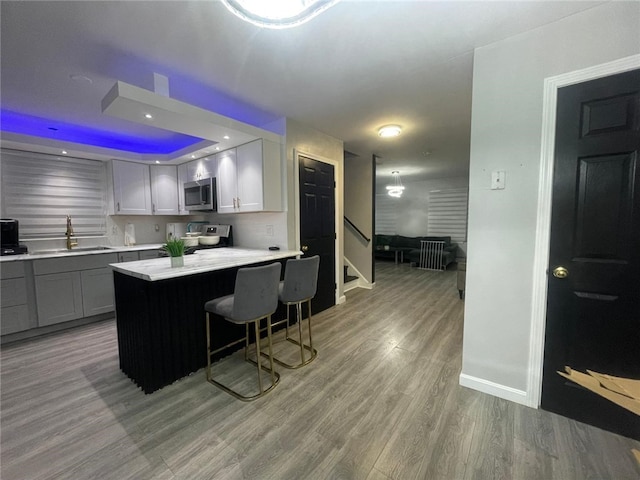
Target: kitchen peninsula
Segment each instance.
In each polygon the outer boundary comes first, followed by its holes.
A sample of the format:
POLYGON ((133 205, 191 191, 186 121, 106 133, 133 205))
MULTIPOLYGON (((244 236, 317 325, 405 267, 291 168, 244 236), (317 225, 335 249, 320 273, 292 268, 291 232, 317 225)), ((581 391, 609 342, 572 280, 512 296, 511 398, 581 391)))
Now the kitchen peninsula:
MULTIPOLYGON (((236 273, 240 267, 264 265, 276 261, 283 263, 288 259, 301 255, 300 251, 273 251, 238 248, 221 248, 201 251, 184 257, 184 267, 172 268, 168 257, 132 262, 111 264, 114 275, 118 344, 121 370, 148 394, 192 373, 206 365, 206 344, 204 303, 212 298, 233 293, 236 273)), ((244 327, 225 322, 216 322, 212 334, 212 347, 217 348, 244 336, 244 327)), ((233 347, 221 353, 218 358, 233 352, 233 347)), ((278 311, 278 317, 284 314, 284 309, 278 311)))

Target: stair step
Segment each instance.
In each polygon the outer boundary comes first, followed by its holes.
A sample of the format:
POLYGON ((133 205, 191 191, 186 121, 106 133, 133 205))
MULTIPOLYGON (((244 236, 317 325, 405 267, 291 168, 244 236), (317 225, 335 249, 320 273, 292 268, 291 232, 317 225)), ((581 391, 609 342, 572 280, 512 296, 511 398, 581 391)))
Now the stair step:
POLYGON ((348 271, 348 266, 346 265, 344 265, 344 276, 343 274, 344 283, 346 284, 350 282, 359 279, 357 278, 359 277, 350 275, 346 272, 348 271))

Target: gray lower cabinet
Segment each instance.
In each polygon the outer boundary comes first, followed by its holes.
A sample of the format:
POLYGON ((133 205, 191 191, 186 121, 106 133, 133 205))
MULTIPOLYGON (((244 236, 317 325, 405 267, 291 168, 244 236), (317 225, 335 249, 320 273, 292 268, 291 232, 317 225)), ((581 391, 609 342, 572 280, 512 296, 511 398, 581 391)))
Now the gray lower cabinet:
POLYGON ((38 317, 38 326, 45 326, 110 312, 115 311, 114 298, 113 273, 108 264, 118 262, 118 257, 115 253, 105 254, 46 259, 34 261, 35 286, 38 317))
POLYGON ((38 316, 38 326, 44 326, 50 325, 77 319, 83 317, 83 299, 80 272, 67 272, 45 275, 40 275, 35 277, 36 297, 38 316))
POLYGON ((142 250, 138 252, 139 254, 139 259, 142 260, 159 258, 160 251, 158 250, 142 250))
POLYGON ((119 252, 118 255, 118 262, 121 263, 126 262, 135 261, 139 260, 138 252, 134 251, 131 251, 127 252, 119 252))
POLYGON ((82 289, 83 316, 86 317, 115 311, 114 296, 113 271, 108 267, 105 268, 88 270, 80 272, 82 289))
POLYGON ((24 262, 19 261, 17 262, 8 262, 1 267, 0 272, 1 277, 0 284, 0 289, 1 293, 0 298, 1 310, 0 335, 8 334, 30 329, 29 310, 27 298, 27 282, 25 277, 24 262))

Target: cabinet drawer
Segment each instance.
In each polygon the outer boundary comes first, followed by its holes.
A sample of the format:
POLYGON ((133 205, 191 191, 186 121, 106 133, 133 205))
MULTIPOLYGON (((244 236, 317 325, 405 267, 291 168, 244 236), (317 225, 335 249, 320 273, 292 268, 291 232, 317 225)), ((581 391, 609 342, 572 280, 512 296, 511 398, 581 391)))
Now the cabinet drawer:
POLYGON ((142 260, 159 258, 159 250, 147 250, 143 251, 139 251, 139 259, 142 260))
POLYGON ((137 261, 139 259, 138 256, 138 252, 133 251, 131 252, 120 252, 116 255, 118 255, 118 262, 122 263, 123 262, 137 261))
POLYGON ((0 269, 0 279, 6 279, 24 277, 24 261, 13 261, 11 262, 2 262, 0 269))
POLYGON ((75 271, 92 269, 105 267, 111 263, 117 263, 118 257, 116 253, 97 254, 77 256, 62 258, 56 258, 37 260, 33 261, 34 275, 40 275, 75 271))
POLYGON ((0 312, 2 319, 0 323, 0 334, 2 335, 14 333, 26 330, 30 328, 29 320, 28 307, 27 305, 17 305, 19 306, 3 307, 0 312))
POLYGON ((0 281, 1 294, 0 298, 1 308, 26 304, 26 282, 24 278, 15 278, 11 279, 4 279, 0 281))

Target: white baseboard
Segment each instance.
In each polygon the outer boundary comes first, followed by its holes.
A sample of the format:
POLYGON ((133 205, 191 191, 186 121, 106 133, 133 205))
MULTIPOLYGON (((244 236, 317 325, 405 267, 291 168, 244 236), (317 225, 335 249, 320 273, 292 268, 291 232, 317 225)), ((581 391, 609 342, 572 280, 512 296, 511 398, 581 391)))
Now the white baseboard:
POLYGON ((460 374, 459 379, 459 385, 469 388, 510 401, 527 406, 529 406, 526 392, 480 378, 471 376, 464 374, 460 374))

